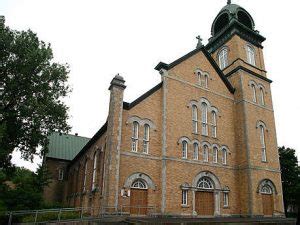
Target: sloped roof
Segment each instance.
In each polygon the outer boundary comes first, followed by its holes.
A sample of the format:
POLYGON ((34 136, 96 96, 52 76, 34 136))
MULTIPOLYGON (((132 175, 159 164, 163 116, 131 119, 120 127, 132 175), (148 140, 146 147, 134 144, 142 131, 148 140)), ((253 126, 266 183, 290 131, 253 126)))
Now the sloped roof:
POLYGON ((73 160, 74 158, 81 150, 87 143, 90 139, 90 138, 83 137, 69 134, 60 134, 56 132, 49 136, 49 144, 48 146, 49 150, 47 154, 46 153, 46 157, 54 158, 66 160, 73 160))

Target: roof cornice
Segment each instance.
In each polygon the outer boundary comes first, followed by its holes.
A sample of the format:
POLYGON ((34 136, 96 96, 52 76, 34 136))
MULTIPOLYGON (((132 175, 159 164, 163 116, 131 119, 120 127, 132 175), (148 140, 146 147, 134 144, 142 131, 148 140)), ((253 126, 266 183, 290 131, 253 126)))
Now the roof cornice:
POLYGON ((274 82, 273 81, 269 79, 268 78, 261 75, 249 69, 242 66, 239 66, 237 67, 231 71, 229 72, 225 75, 227 78, 234 74, 236 72, 240 70, 242 70, 252 75, 253 75, 258 78, 270 83, 274 82))

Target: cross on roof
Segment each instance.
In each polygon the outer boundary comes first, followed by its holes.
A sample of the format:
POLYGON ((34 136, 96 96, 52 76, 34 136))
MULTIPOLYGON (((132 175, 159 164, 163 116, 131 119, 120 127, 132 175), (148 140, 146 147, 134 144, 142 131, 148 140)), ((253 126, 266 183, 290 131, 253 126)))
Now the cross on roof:
POLYGON ((231 0, 227 0, 227 3, 228 5, 231 4, 231 0))
POLYGON ((203 46, 202 41, 203 40, 199 34, 196 38, 197 39, 198 39, 197 47, 195 48, 199 48, 203 46))

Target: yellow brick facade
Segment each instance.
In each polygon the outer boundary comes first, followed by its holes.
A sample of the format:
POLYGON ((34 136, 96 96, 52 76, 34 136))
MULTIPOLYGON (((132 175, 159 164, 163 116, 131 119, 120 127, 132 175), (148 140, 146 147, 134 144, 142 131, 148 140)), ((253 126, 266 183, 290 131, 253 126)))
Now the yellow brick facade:
POLYGON ((270 187, 273 206, 271 216, 283 216, 283 205, 280 169, 277 149, 276 132, 270 85, 271 81, 267 77, 260 43, 254 42, 239 33, 233 33, 221 43, 216 41, 218 37, 214 37, 207 46, 199 47, 182 58, 168 65, 159 64, 157 68, 159 70, 162 82, 131 104, 123 102, 123 94, 125 87, 123 78, 118 75, 112 80, 110 88, 111 95, 108 120, 102 132, 98 132, 79 156, 72 161, 68 168, 68 179, 63 200, 71 206, 96 207, 103 211, 125 211, 130 213, 130 207, 135 207, 132 195, 135 183, 138 179, 144 183, 147 194, 146 206, 161 214, 204 216, 198 209, 198 192, 208 191, 213 193, 213 203, 213 213, 209 216, 267 216, 263 204, 264 187, 270 187), (206 102, 208 108, 207 119, 208 135, 202 135, 202 102, 206 102), (220 50, 225 47, 228 51, 227 66, 222 72, 218 67, 220 50), (150 126, 148 154, 144 152, 144 127, 146 123, 150 126), (133 151, 133 122, 139 123, 137 151, 133 151), (192 106, 197 105, 198 119, 198 132, 193 131, 192 106), (254 51, 255 66, 248 62, 246 46, 250 44, 254 51), (262 161, 262 147, 260 126, 264 127, 266 162, 262 161), (212 185, 211 189, 201 189, 198 182, 204 178, 208 179, 212 185), (216 122, 217 136, 213 136, 212 110, 217 112, 216 122), (198 71, 208 76, 207 87, 199 82, 198 71), (193 144, 199 143, 198 159, 194 159, 193 144), (183 139, 188 142, 187 157, 183 157, 183 139), (83 192, 84 166, 87 161, 86 188, 83 192), (260 101, 259 87, 263 87, 264 105, 260 101), (204 160, 204 145, 208 146, 208 161, 204 160), (214 163, 214 146, 218 149, 218 160, 214 163), (256 86, 256 102, 253 101, 253 82, 256 86), (227 152, 227 163, 223 163, 223 149, 227 152), (93 171, 95 153, 97 156, 96 172, 93 171), (93 173, 96 188, 92 191, 93 173), (183 191, 187 191, 187 198, 183 200, 183 191), (228 206, 224 201, 224 194, 228 197, 228 206))

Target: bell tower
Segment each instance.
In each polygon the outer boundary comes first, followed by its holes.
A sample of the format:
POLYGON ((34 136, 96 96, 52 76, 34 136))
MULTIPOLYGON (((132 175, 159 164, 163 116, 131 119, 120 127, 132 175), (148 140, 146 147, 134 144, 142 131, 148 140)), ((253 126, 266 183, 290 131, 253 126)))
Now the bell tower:
POLYGON ((274 214, 283 215, 284 211, 283 206, 281 180, 279 159, 277 147, 276 133, 270 85, 272 81, 267 76, 264 61, 262 44, 266 39, 255 28, 255 24, 253 18, 245 9, 238 5, 234 4, 229 0, 226 6, 222 8, 213 22, 211 30, 211 37, 205 48, 209 51, 224 74, 231 83, 235 89, 234 98, 234 123, 235 130, 237 179, 236 181, 237 189, 240 190, 239 197, 240 214, 243 216, 259 216, 264 214, 264 196, 259 184, 268 181, 273 188, 272 197, 269 204, 274 208, 274 214))

